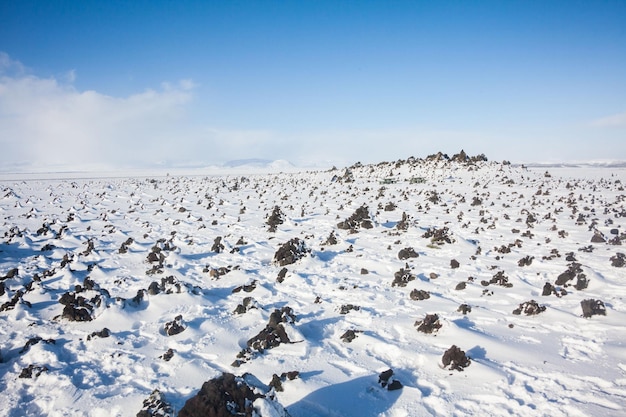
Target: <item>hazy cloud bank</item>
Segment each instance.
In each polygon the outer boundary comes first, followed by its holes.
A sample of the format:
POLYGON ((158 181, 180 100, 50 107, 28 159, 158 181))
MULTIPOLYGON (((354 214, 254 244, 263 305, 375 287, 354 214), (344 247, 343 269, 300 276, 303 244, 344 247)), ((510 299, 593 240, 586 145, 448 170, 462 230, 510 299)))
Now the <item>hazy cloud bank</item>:
POLYGON ((64 81, 53 78, 41 78, 28 73, 22 64, 13 60, 7 54, 0 54, 0 141, 4 157, 2 163, 4 169, 15 167, 37 170, 44 166, 54 169, 96 169, 119 165, 129 165, 153 162, 167 153, 168 148, 175 150, 174 138, 178 126, 185 117, 185 105, 192 100, 194 84, 186 79, 174 85, 163 84, 159 90, 148 90, 125 97, 113 97, 94 91, 77 91, 72 84, 76 73, 71 71, 64 81))

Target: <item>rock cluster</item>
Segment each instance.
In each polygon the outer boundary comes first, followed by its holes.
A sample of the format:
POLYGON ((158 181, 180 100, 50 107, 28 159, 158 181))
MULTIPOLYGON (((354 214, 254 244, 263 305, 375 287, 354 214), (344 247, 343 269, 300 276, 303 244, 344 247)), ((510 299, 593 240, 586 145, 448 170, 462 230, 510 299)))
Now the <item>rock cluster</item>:
POLYGON ((274 348, 278 346, 282 343, 292 343, 283 324, 294 324, 296 317, 291 308, 287 306, 280 309, 275 309, 270 316, 268 323, 265 328, 256 335, 247 341, 247 347, 238 353, 237 358, 231 365, 237 367, 251 359, 256 354, 262 354, 265 350, 274 348))
POLYGON ((288 417, 289 415, 279 402, 269 392, 264 392, 259 388, 251 385, 245 377, 238 377, 230 373, 224 373, 218 377, 205 382, 197 394, 188 400, 178 413, 178 417, 230 417, 234 416, 249 417, 288 417))
POLYGON ((373 228, 373 224, 370 216, 368 207, 365 204, 356 210, 350 217, 343 221, 337 224, 338 229, 347 230, 351 233, 357 233, 360 228, 369 229, 373 228))
POLYGON ((277 251, 274 256, 274 262, 281 266, 292 264, 304 257, 312 251, 307 247, 304 241, 297 238, 293 238, 281 246, 277 251))

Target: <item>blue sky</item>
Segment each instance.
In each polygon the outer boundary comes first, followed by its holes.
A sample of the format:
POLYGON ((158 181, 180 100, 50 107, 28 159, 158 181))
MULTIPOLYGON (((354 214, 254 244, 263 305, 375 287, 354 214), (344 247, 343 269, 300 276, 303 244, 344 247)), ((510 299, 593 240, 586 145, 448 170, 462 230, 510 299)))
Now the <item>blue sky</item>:
POLYGON ((426 156, 439 150, 452 154, 463 148, 470 154, 484 153, 492 160, 533 161, 626 160, 626 1, 213 1, 4 1, 0 3, 0 142, 4 156, 0 170, 91 169, 218 164, 229 160, 251 158, 286 159, 297 165, 347 164, 426 156))

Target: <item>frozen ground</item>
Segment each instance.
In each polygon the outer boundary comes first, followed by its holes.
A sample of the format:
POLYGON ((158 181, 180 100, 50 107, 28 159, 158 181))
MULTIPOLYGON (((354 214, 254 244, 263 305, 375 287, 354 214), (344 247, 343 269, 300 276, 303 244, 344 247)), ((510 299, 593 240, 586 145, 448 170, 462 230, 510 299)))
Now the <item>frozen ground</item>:
MULTIPOLYGON (((316 172, 77 179, 4 179, 0 185, 0 415, 135 416, 155 388, 161 392, 176 414, 206 381, 226 373, 245 375, 263 388, 275 375, 298 370, 298 378, 284 379, 275 396, 292 417, 325 416, 529 416, 620 416, 626 414, 626 273, 621 243, 626 239, 626 169, 592 168, 525 169, 495 162, 462 163, 432 158, 400 161, 316 172), (288 337, 272 349, 248 349, 248 342, 265 329, 273 312, 289 306, 295 318, 279 325, 288 337), (442 355, 455 344, 472 360, 462 371, 443 368, 442 355), (281 246, 295 238, 300 239, 295 263, 280 265, 275 258, 281 246), (391 368, 403 388, 389 392, 377 382, 380 373, 391 368), (427 315, 438 315, 432 334, 416 330, 427 315), (597 314, 583 318, 583 300, 596 300, 597 314), (182 332, 168 336, 165 325, 178 318, 182 332), (400 250, 412 248, 414 257, 399 259, 400 250), (351 342, 341 336, 355 330, 351 342), (464 303, 471 311, 458 311, 464 303)), ((256 413, 278 416, 260 404, 256 413)))

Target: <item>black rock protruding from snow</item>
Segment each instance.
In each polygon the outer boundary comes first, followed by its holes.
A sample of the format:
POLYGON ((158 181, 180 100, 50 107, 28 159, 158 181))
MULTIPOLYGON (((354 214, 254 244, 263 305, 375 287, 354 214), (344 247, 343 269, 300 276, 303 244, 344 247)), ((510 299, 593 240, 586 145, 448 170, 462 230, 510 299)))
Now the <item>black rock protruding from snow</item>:
POLYGON ((378 381, 382 388, 386 388, 388 391, 392 391, 402 389, 403 387, 402 383, 393 377, 394 373, 393 369, 389 369, 384 371, 379 374, 378 381))
POLYGON ((415 250, 413 247, 406 247, 408 248, 401 249, 398 253, 398 259, 403 260, 405 260, 411 258, 415 258, 419 257, 419 255, 415 250))
POLYGON ((221 242, 223 237, 219 236, 214 239, 214 242, 212 246, 211 251, 217 253, 221 253, 225 248, 223 244, 221 242))
POLYGON ((431 239, 431 244, 440 246, 446 243, 450 244, 455 242, 455 239, 451 235, 451 233, 448 227, 445 226, 441 228, 428 228, 422 236, 424 238, 431 239))
POLYGON ((471 359, 466 356, 465 352, 455 345, 453 345, 442 355, 442 363, 444 368, 448 368, 452 370, 462 371, 471 364, 471 359))
POLYGON ((285 279, 288 269, 285 267, 283 267, 279 272, 277 276, 276 280, 278 283, 282 283, 285 279))
POLYGON ((293 238, 281 246, 277 251, 274 256, 274 262, 281 266, 292 264, 304 257, 312 251, 306 246, 304 241, 297 238, 293 238))
POLYGON ((93 314, 96 307, 102 303, 102 299, 100 295, 97 295, 91 299, 76 295, 75 293, 65 292, 58 302, 65 306, 62 313, 61 317, 70 321, 89 321, 93 320, 93 314))
POLYGON ((349 218, 337 224, 337 228, 344 230, 348 230, 352 233, 357 233, 360 228, 369 229, 373 228, 372 220, 370 219, 369 209, 365 204, 356 210, 349 218))
POLYGON ((285 216, 278 205, 273 208, 272 214, 269 217, 266 223, 269 227, 269 232, 276 232, 278 226, 284 223, 285 219, 285 216))
POLYGON ((242 302, 242 303, 238 305, 235 309, 233 313, 236 314, 243 314, 252 309, 254 309, 258 308, 258 304, 254 298, 250 297, 245 297, 242 302))
POLYGON ((272 395, 260 392, 260 389, 252 386, 247 382, 245 377, 238 377, 230 373, 224 373, 220 376, 205 382, 198 393, 187 401, 178 413, 178 417, 229 417, 233 416, 252 417, 289 417, 288 413, 272 395), (269 407, 261 407, 255 408, 254 403, 259 400, 268 402, 269 407), (262 414, 262 410, 271 410, 271 414, 262 414))
POLYGON ((591 299, 586 299, 581 301, 581 305, 583 313, 583 317, 588 318, 594 315, 606 315, 606 309, 605 304, 601 300, 591 299))
POLYGON ((425 300, 430 298, 430 293, 427 291, 423 290, 413 289, 409 295, 411 300, 414 300, 418 301, 425 300))
POLYGON ((528 316, 540 314, 546 310, 546 306, 540 306, 535 300, 531 300, 526 302, 521 303, 517 309, 513 310, 513 315, 519 315, 523 313, 528 316))
POLYGON ((398 286, 401 287, 405 287, 411 281, 415 280, 416 276, 412 273, 410 268, 407 263, 404 268, 402 268, 394 273, 394 279, 392 283, 392 287, 398 286))
POLYGON ((273 374, 271 382, 269 383, 269 387, 274 389, 276 392, 280 392, 284 391, 282 383, 288 380, 290 381, 296 379, 300 375, 300 371, 291 371, 287 372, 283 372, 280 376, 276 374, 273 374))
POLYGON ((106 338, 110 337, 111 334, 109 329, 105 327, 102 330, 91 333, 87 338, 88 341, 96 337, 102 338, 106 338))
POLYGON ((155 389, 148 398, 143 401, 143 408, 137 413, 136 417, 171 417, 175 416, 173 407, 167 402, 164 395, 157 389, 155 389))
POLYGON ((24 368, 23 368, 18 378, 36 378, 40 376, 43 372, 48 372, 49 368, 47 366, 43 365, 37 365, 31 364, 24 368))
POLYGON ((618 253, 610 258, 611 262, 612 267, 624 267, 626 264, 626 255, 623 253, 619 253, 618 251, 618 253))
POLYGON ((340 337, 344 342, 349 343, 353 341, 358 335, 358 333, 362 333, 362 331, 349 329, 345 332, 340 337))
POLYGON ((164 327, 164 331, 168 336, 172 336, 178 334, 182 332, 186 329, 185 324, 184 326, 182 315, 177 315, 174 320, 166 323, 164 327))
POLYGON ((255 353, 263 353, 265 350, 274 348, 278 346, 282 343, 290 343, 294 342, 290 340, 283 324, 293 324, 296 319, 292 309, 286 306, 281 309, 275 309, 270 316, 269 321, 265 328, 252 338, 247 341, 247 347, 238 353, 236 360, 231 365, 237 367, 251 359, 255 353))
POLYGON ((427 314, 424 319, 416 321, 414 325, 417 327, 417 331, 425 333, 430 334, 439 330, 442 326, 439 320, 439 316, 436 314, 427 314))
POLYGON ((459 312, 465 315, 471 312, 472 310, 471 306, 468 306, 470 305, 463 303, 465 304, 462 304, 458 307, 457 312, 459 312))

